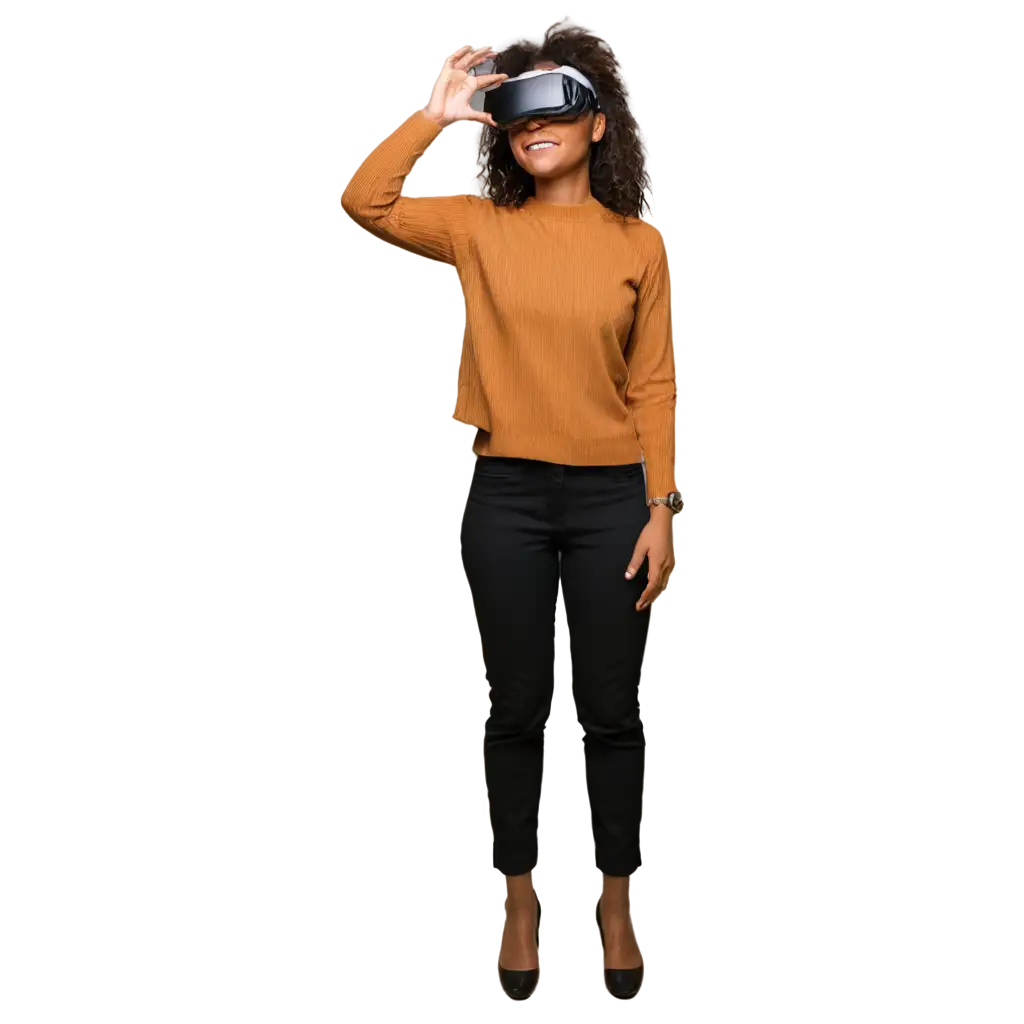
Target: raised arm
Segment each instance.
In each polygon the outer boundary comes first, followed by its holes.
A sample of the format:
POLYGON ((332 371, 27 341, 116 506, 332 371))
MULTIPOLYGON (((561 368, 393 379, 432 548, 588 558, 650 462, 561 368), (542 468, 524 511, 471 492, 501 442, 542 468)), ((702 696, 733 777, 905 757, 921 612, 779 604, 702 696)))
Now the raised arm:
POLYGON ((466 196, 421 197, 402 195, 402 188, 414 162, 441 130, 440 122, 425 115, 420 109, 410 107, 352 166, 352 172, 337 188, 338 212, 348 212, 367 224, 446 263, 455 263, 455 236, 465 218, 465 209, 470 199, 466 196))
POLYGON ((342 208, 353 220, 372 234, 400 247, 438 261, 455 264, 455 240, 465 228, 466 216, 473 197, 466 195, 431 197, 407 197, 401 195, 404 180, 417 160, 445 126, 457 120, 476 120, 495 126, 492 116, 470 107, 470 99, 476 89, 500 82, 508 75, 470 75, 469 69, 494 55, 489 46, 474 50, 467 45, 446 58, 427 106, 413 113, 366 157, 345 189, 341 199, 342 208))
POLYGON ((624 357, 630 370, 625 400, 632 413, 646 465, 648 498, 663 496, 676 489, 674 472, 676 384, 672 333, 670 281, 667 257, 660 232, 652 228, 650 251, 646 268, 639 284, 633 324, 624 357))

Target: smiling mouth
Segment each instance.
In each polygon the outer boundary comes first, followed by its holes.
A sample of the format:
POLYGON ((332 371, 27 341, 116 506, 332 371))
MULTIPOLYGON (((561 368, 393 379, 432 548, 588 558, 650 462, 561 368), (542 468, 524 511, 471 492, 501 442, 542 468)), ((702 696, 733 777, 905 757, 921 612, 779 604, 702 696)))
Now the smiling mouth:
POLYGON ((546 149, 553 148, 559 144, 545 140, 544 142, 537 142, 529 144, 525 147, 527 152, 535 152, 546 149))

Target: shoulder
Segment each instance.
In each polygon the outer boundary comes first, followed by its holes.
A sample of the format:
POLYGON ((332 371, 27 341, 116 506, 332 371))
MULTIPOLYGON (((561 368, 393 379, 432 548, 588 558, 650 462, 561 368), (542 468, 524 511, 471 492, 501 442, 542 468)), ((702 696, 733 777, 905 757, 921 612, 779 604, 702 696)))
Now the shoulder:
POLYGON ((463 197, 465 201, 464 211, 467 224, 471 224, 476 230, 484 232, 517 218, 523 214, 523 207, 512 203, 498 203, 489 197, 476 194, 468 194, 463 197))
POLYGON ((443 204, 440 211, 447 222, 448 229, 462 242, 480 230, 482 216, 491 202, 477 195, 468 193, 462 193, 441 198, 440 202, 443 204))
POLYGON ((649 222, 636 218, 631 218, 633 222, 633 228, 637 241, 648 258, 660 258, 664 256, 665 250, 664 238, 658 228, 649 222))
POLYGON ((634 216, 623 217, 610 211, 606 219, 611 224, 617 225, 622 236, 645 271, 650 267, 665 264, 667 260, 664 239, 660 230, 651 223, 634 216))
POLYGON ((472 194, 466 197, 469 203, 471 214, 481 219, 495 218, 512 215, 518 212, 520 208, 512 204, 499 204, 489 197, 472 194))
POLYGON ((462 213, 468 225, 478 229, 489 218, 493 217, 498 208, 491 199, 475 194, 466 194, 460 197, 462 201, 462 213))

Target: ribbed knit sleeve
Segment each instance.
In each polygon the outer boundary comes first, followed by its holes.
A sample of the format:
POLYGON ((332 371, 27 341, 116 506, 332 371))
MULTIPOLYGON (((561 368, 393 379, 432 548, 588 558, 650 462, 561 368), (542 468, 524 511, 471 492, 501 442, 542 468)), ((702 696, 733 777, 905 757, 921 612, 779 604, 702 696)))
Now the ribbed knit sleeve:
POLYGON ((415 198, 401 196, 404 180, 417 160, 443 129, 418 109, 375 148, 364 160, 345 189, 340 202, 346 213, 369 232, 395 245, 434 260, 454 264, 456 240, 465 236, 465 222, 472 197, 465 195, 415 198))
POLYGON ((646 464, 648 498, 665 495, 676 488, 674 471, 676 383, 672 334, 670 281, 667 257, 661 233, 652 227, 651 253, 637 292, 635 315, 625 353, 629 374, 625 400, 631 412, 646 464))

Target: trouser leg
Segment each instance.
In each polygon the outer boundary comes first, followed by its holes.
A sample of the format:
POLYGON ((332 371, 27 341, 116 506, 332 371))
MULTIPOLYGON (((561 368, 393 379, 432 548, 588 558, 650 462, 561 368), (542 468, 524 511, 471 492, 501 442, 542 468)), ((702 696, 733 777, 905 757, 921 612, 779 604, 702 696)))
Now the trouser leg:
POLYGON ((649 520, 642 469, 637 467, 579 467, 568 470, 565 482, 561 577, 570 637, 574 695, 578 719, 583 727, 587 786, 590 800, 597 867, 607 875, 629 875, 641 864, 640 831, 646 741, 639 709, 639 684, 651 610, 637 611, 635 606, 646 584, 648 566, 646 558, 633 580, 623 578, 639 534, 649 520))
POLYGON ((508 876, 530 872, 538 860, 537 835, 543 761, 544 729, 549 715, 553 690, 555 613, 558 585, 558 554, 548 519, 550 486, 538 466, 486 456, 474 474, 462 526, 461 541, 463 563, 472 593, 490 694, 490 713, 484 727, 484 765, 492 830, 494 867, 508 876))

